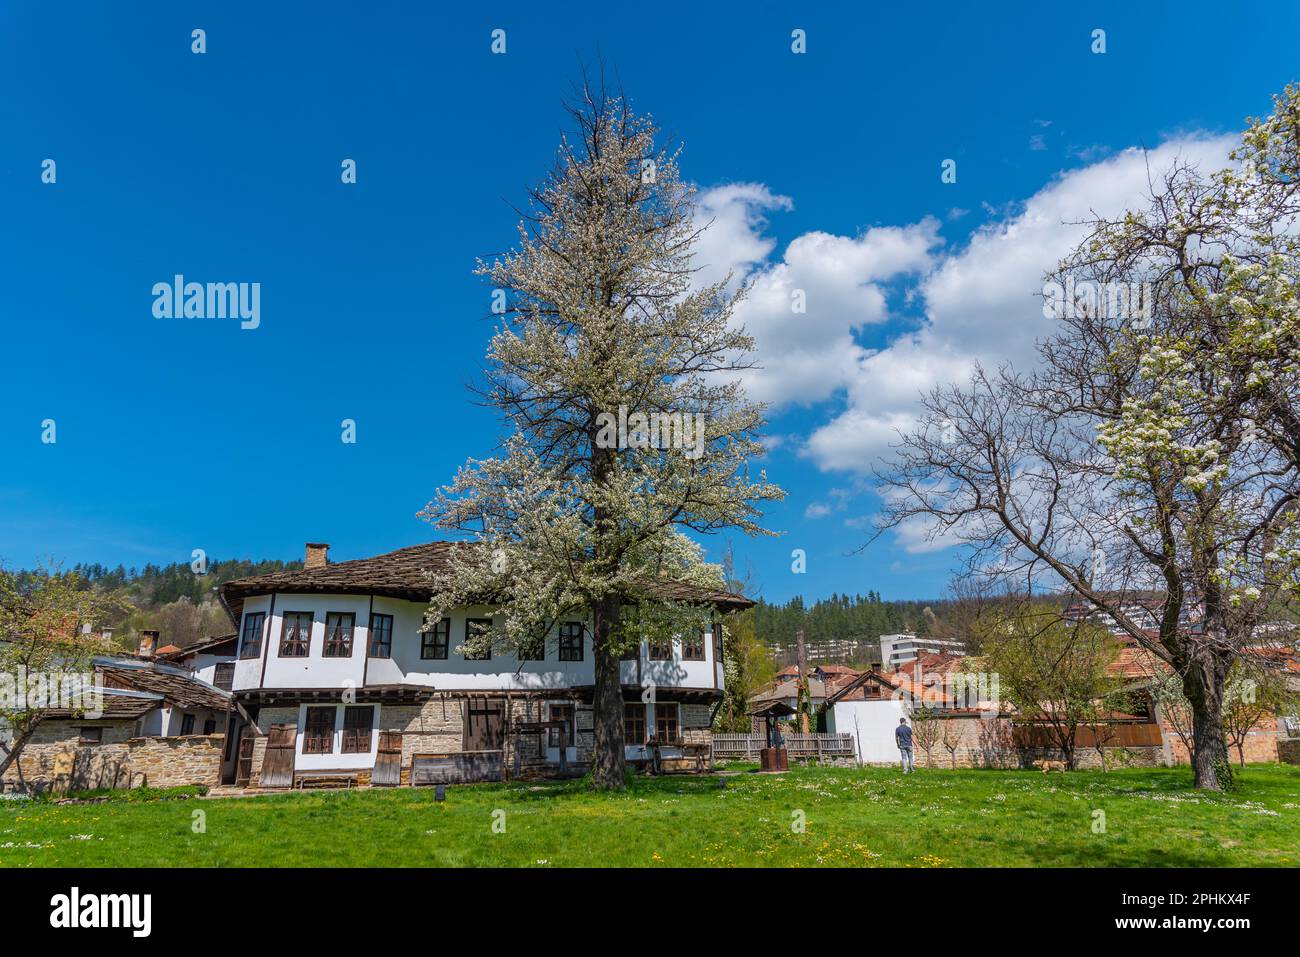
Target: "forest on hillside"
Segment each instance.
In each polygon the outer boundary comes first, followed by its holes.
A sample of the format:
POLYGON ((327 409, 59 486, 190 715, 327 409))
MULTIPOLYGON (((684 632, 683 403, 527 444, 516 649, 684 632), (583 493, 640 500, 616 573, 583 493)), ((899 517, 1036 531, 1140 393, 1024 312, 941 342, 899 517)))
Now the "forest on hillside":
MULTIPOLYGON (((208 560, 198 572, 190 563, 180 562, 163 565, 149 563, 142 567, 108 566, 98 563, 79 563, 65 570, 80 575, 90 587, 112 594, 117 598, 118 612, 107 621, 95 623, 101 628, 113 628, 113 645, 129 650, 135 648, 140 630, 152 629, 160 631, 160 644, 187 645, 207 637, 231 634, 236 630, 219 599, 218 591, 222 584, 234 579, 300 568, 302 561, 257 560, 208 560)), ((14 573, 20 588, 37 573, 29 569, 14 573)))
POLYGON ((906 632, 929 635, 932 626, 949 601, 885 601, 873 590, 864 595, 835 595, 807 604, 801 595, 779 605, 761 600, 753 610, 755 631, 760 641, 777 649, 794 646, 796 632, 802 628, 810 645, 846 640, 876 641, 883 634, 906 632))

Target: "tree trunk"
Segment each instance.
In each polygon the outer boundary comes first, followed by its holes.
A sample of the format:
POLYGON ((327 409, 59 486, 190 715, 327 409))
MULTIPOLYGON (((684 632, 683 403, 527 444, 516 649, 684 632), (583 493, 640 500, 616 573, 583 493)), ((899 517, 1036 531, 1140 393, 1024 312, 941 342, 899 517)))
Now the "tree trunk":
POLYGON ((8 745, 8 749, 0 758, 0 779, 17 760, 23 749, 35 730, 35 725, 16 735, 8 745))
POLYGON ((1224 732, 1222 711, 1224 686, 1231 661, 1204 649, 1183 675, 1184 693, 1191 707, 1193 748, 1192 759, 1195 788, 1222 792, 1232 786, 1232 772, 1224 732))
POLYGON ((620 677, 621 654, 611 646, 610 634, 619 617, 619 601, 615 598, 605 598, 593 607, 593 651, 595 682, 593 706, 594 749, 592 765, 592 782, 599 790, 621 790, 625 788, 624 707, 620 677))

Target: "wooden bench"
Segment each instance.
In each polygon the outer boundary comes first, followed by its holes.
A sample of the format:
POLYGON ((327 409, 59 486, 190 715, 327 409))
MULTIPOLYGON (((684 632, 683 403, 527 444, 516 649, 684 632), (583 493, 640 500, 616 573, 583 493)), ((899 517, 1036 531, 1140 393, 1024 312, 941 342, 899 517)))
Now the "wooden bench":
POLYGON ((319 787, 342 787, 351 788, 357 785, 359 780, 357 775, 344 772, 333 772, 323 771, 317 772, 305 771, 296 773, 295 787, 300 790, 319 787))

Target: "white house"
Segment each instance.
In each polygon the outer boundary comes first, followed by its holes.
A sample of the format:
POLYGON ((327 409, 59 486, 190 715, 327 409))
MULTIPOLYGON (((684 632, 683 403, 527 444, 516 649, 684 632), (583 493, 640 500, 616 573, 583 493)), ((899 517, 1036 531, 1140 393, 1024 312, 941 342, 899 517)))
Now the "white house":
MULTIPOLYGON (((474 626, 490 621, 488 607, 458 607, 431 631, 422 631, 430 594, 429 573, 445 568, 453 543, 434 542, 355 561, 328 563, 326 545, 308 544, 304 569, 228 582, 221 596, 239 629, 231 686, 242 719, 235 729, 240 757, 238 782, 283 787, 313 776, 340 775, 387 784, 490 779, 511 772, 544 771, 585 762, 593 745, 591 702, 595 683, 590 622, 582 618, 560 621, 531 656, 491 651, 484 657, 468 657, 458 650, 474 626)), ((676 598, 711 606, 716 614, 712 632, 658 646, 645 642, 620 665, 625 705, 625 754, 630 761, 679 757, 709 742, 712 713, 724 690, 719 614, 751 606, 745 597, 666 582, 676 598)))
POLYGON ((916 660, 923 655, 936 653, 960 656, 966 654, 963 642, 904 633, 904 634, 880 635, 882 669, 888 671, 898 666, 904 665, 916 660))

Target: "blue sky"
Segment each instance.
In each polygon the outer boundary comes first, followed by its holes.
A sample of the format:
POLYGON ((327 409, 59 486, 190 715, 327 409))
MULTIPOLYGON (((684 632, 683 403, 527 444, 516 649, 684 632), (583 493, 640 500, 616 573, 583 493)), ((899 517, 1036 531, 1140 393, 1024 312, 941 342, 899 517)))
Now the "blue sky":
POLYGON ((299 558, 304 540, 331 541, 334 559, 364 556, 436 536, 415 514, 466 458, 489 453, 500 429, 464 388, 482 369, 490 294, 471 267, 513 242, 516 204, 551 161, 564 120, 559 105, 583 63, 602 57, 638 107, 685 142, 682 164, 718 225, 708 247, 710 268, 734 267, 756 284, 746 323, 759 332, 758 396, 773 402, 769 472, 790 494, 768 517, 779 539, 733 542, 767 599, 873 590, 898 598, 942 595, 955 556, 912 535, 889 537, 854 555, 877 503, 864 475, 919 388, 981 359, 1032 362, 1036 279, 1069 244, 1063 218, 1136 200, 1142 147, 1216 163, 1247 115, 1268 112, 1269 96, 1300 75, 1294 56, 1300 8, 1269 5, 1265 30, 1256 16, 1208 4, 1088 4, 1085 12, 1032 3, 997 11, 987 5, 735 4, 577 6, 488 4, 464 14, 416 4, 13 4, 0 7, 0 265, 5 358, 0 394, 0 560, 17 567, 43 559, 133 564, 187 560, 195 547, 214 557, 299 558), (154 319, 150 288, 179 272, 192 280, 261 282, 261 325, 154 319), (809 290, 807 327, 774 318, 772 303, 794 286, 809 290), (358 183, 340 183, 342 159, 357 160, 358 183), (507 54, 490 53, 492 29, 506 29, 507 54), (793 548, 807 550, 807 573, 790 573, 793 548), (807 54, 791 53, 792 29, 807 31, 807 54), (340 442, 342 419, 357 421, 357 443, 340 442), (193 28, 206 29, 207 53, 191 53, 193 28), (940 182, 942 160, 957 161, 957 183, 940 182), (41 183, 41 162, 56 160, 57 182, 41 183), (1090 51, 1095 28, 1106 30, 1106 53, 1090 51), (57 442, 41 442, 43 420, 56 421, 57 442))

